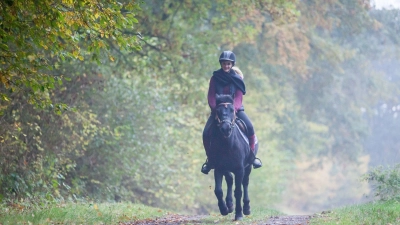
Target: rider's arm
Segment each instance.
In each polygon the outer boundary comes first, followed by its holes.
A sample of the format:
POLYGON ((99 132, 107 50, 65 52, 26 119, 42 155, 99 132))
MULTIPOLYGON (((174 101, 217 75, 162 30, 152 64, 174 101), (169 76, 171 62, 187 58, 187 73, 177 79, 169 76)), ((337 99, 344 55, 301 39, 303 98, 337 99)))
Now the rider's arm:
POLYGON ((214 111, 216 107, 216 94, 215 81, 213 77, 211 77, 209 85, 208 96, 208 103, 212 111, 214 111))
POLYGON ((243 94, 241 90, 237 89, 236 88, 234 103, 234 107, 236 112, 242 107, 243 94))

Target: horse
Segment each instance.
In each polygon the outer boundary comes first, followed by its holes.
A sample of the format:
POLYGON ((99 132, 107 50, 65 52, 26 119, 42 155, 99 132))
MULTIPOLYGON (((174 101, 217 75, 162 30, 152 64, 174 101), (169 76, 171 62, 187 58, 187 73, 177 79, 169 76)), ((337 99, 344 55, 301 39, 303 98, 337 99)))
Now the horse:
MULTIPOLYGON (((210 148, 212 153, 212 160, 215 164, 214 172, 215 186, 214 192, 218 201, 218 205, 221 215, 227 215, 234 211, 232 194, 233 174, 235 178, 235 188, 234 193, 236 206, 235 207, 235 220, 243 220, 243 215, 250 215, 250 201, 248 191, 249 177, 252 169, 251 164, 255 157, 250 149, 246 135, 240 129, 237 123, 238 122, 235 113, 233 97, 230 95, 217 95, 216 98, 217 105, 216 110, 216 121, 213 123, 210 148), (223 199, 222 181, 224 176, 227 186, 226 203, 223 199), (243 194, 243 209, 241 203, 242 195, 243 194), (242 184, 243 186, 243 193, 242 193, 242 184)), ((256 153, 258 149, 258 142, 256 145, 256 153)))

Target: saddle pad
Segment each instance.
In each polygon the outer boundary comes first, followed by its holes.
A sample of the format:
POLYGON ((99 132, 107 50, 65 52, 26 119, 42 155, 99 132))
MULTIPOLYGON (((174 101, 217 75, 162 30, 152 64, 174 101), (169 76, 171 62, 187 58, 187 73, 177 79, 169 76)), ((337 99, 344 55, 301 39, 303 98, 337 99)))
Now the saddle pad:
POLYGON ((249 141, 247 135, 244 134, 244 133, 240 128, 236 122, 235 125, 239 131, 239 132, 244 140, 245 140, 248 145, 249 143, 249 141))

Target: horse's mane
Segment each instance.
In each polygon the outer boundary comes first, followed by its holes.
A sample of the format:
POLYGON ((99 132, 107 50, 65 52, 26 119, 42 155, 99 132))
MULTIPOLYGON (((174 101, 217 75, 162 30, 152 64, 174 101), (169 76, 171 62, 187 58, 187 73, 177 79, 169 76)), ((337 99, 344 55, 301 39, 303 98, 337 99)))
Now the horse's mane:
POLYGON ((216 97, 216 104, 219 105, 221 103, 229 103, 233 104, 233 97, 231 95, 227 94, 217 94, 216 97))

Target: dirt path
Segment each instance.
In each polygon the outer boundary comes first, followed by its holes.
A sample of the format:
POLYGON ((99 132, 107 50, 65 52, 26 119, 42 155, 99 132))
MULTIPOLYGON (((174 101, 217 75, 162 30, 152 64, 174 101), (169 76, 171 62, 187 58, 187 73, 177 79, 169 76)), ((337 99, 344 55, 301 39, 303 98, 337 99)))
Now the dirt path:
POLYGON ((279 225, 277 224, 284 225, 304 225, 309 224, 309 220, 311 219, 311 216, 300 216, 293 215, 289 216, 275 216, 270 218, 265 224, 268 225, 279 225))
POLYGON ((166 224, 171 225, 195 224, 204 224, 202 220, 203 219, 207 217, 208 216, 202 215, 193 216, 173 215, 169 215, 167 216, 162 218, 152 219, 141 220, 132 222, 123 223, 119 223, 119 225, 162 225, 166 224))
MULTIPOLYGON (((142 220, 138 221, 119 223, 119 225, 175 225, 198 224, 218 224, 218 220, 213 222, 203 220, 209 216, 203 215, 190 216, 178 215, 169 215, 162 218, 142 220)), ((309 224, 309 220, 311 219, 311 216, 300 216, 293 215, 289 216, 275 216, 271 217, 267 220, 265 222, 249 223, 248 224, 257 225, 305 225, 309 224)), ((245 220, 237 224, 247 224, 248 223, 245 220)))

